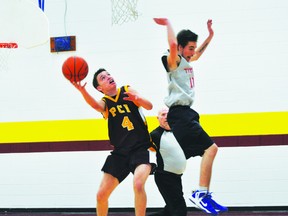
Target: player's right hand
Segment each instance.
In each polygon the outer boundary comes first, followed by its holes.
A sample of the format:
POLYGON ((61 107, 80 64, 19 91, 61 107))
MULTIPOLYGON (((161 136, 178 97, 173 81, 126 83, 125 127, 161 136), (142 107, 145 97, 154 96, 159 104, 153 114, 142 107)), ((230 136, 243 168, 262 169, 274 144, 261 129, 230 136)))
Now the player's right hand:
POLYGON ((156 23, 160 25, 166 25, 164 26, 168 25, 169 21, 167 18, 153 18, 156 23))
POLYGON ((71 82, 75 87, 76 88, 80 91, 83 91, 81 90, 85 89, 85 87, 87 83, 86 81, 83 85, 81 85, 81 81, 76 82, 72 81, 74 82, 71 82))

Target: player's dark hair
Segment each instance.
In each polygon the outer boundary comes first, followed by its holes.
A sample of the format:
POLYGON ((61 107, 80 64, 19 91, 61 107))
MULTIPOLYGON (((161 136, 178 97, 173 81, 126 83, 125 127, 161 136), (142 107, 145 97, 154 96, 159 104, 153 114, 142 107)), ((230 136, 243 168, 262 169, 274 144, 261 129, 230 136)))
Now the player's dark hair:
POLYGON ((177 39, 178 45, 180 45, 184 48, 188 43, 189 42, 197 42, 198 38, 198 35, 188 29, 183 29, 185 30, 181 30, 177 35, 177 39))
POLYGON ((103 68, 99 68, 95 73, 93 79, 93 85, 96 90, 99 90, 97 88, 99 85, 98 80, 97 82, 97 78, 98 74, 104 71, 105 71, 107 70, 103 68))

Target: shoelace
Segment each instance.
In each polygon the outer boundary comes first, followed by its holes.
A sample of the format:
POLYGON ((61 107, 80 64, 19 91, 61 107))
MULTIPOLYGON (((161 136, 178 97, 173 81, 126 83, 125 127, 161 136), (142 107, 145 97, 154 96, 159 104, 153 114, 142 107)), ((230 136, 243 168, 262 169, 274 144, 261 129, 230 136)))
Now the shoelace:
POLYGON ((210 199, 212 199, 212 192, 208 192, 205 196, 209 198, 210 199))

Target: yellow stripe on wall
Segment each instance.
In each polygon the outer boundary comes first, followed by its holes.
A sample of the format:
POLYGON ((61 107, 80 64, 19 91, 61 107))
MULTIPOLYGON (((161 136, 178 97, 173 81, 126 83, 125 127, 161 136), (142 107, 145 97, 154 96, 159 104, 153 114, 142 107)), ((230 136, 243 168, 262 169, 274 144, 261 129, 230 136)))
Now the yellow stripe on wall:
POLYGON ((94 140, 108 140, 107 121, 100 119, 96 119, 88 120, 70 120, 48 121, 22 122, 0 123, 0 143, 39 142, 59 141, 94 140))
MULTIPOLYGON (((86 120, 66 120, 46 121, 24 122, 8 122, 0 123, 0 143, 10 143, 33 142, 74 141, 83 140, 83 141, 92 140, 108 140, 107 122, 103 119, 90 119, 86 120)), ((217 114, 201 115, 201 124, 210 136, 234 136, 261 135, 288 134, 288 112, 267 112, 265 113, 252 113, 230 114, 217 114)), ((156 117, 147 117, 148 124, 150 132, 159 125, 156 117)))
POLYGON ((204 115, 200 117, 201 125, 203 126, 210 136, 236 136, 259 135, 267 135, 288 134, 288 112, 264 112, 262 113, 252 113, 230 114, 204 115))

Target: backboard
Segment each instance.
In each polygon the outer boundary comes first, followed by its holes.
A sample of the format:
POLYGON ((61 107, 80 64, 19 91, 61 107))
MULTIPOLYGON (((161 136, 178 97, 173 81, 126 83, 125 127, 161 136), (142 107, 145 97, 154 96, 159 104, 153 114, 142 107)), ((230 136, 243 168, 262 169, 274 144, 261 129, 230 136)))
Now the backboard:
POLYGON ((0 43, 11 42, 15 42, 21 47, 30 48, 41 45, 49 41, 49 23, 47 18, 43 11, 35 4, 30 0, 0 0, 0 27, 0 43))

